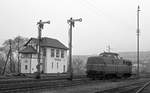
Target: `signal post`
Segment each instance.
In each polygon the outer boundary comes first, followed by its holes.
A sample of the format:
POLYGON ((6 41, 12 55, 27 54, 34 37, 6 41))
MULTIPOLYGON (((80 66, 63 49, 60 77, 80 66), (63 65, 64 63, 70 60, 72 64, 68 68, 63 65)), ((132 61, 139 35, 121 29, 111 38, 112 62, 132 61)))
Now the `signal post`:
POLYGON ((80 19, 76 19, 70 18, 71 19, 67 20, 67 22, 69 25, 70 26, 69 31, 69 69, 68 70, 70 77, 69 79, 72 80, 73 78, 73 74, 72 61, 72 29, 75 25, 75 22, 78 22, 76 21, 81 22, 82 21, 81 17, 80 19))
POLYGON ((36 78, 38 79, 42 78, 41 77, 40 73, 41 75, 40 68, 41 62, 40 61, 41 53, 40 55, 41 49, 40 45, 41 37, 41 32, 44 26, 44 24, 50 24, 50 21, 42 22, 42 21, 41 19, 38 23, 37 21, 38 29, 38 63, 37 68, 38 74, 37 72, 36 78))

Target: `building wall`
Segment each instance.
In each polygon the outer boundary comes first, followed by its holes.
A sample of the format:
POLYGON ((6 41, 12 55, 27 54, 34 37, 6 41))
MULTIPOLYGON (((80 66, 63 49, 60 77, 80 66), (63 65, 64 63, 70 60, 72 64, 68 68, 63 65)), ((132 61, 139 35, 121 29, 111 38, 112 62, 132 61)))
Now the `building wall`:
MULTIPOLYGON (((60 73, 67 72, 67 52, 68 51, 64 50, 64 58, 61 58, 61 52, 59 52, 59 57, 56 57, 56 48, 48 48, 46 49, 47 53, 46 56, 46 60, 45 65, 46 73, 60 73), (55 52, 54 55, 55 53, 54 57, 51 57, 51 49, 54 49, 55 52)), ((58 50, 61 51, 61 49, 58 50)))
POLYGON ((37 68, 36 67, 38 63, 37 59, 33 58, 31 60, 31 73, 33 73, 37 72, 37 68))
MULTIPOLYGON (((59 53, 59 57, 56 57, 56 48, 49 48, 49 47, 44 49, 46 49, 46 54, 47 55, 43 56, 43 51, 41 48, 41 69, 39 69, 45 73, 60 73, 67 72, 67 52, 68 51, 64 50, 64 58, 61 58, 61 53, 61 49, 57 49, 60 51, 59 53), (54 49, 54 57, 51 57, 51 49, 54 49)), ((29 56, 25 56, 21 58, 21 73, 33 73, 37 71, 37 68, 36 67, 38 63, 37 56, 37 54, 32 54, 32 57, 31 54, 27 55, 29 56), (25 67, 26 65, 27 67, 27 68, 25 67)), ((23 53, 22 55, 24 55, 23 53)))
POLYGON ((30 73, 30 59, 28 58, 22 58, 21 61, 21 73, 30 73))
POLYGON ((31 54, 33 55, 29 54, 28 55, 26 54, 22 54, 21 61, 21 73, 33 73, 37 71, 36 67, 37 65, 37 57, 34 56, 36 55, 31 54))

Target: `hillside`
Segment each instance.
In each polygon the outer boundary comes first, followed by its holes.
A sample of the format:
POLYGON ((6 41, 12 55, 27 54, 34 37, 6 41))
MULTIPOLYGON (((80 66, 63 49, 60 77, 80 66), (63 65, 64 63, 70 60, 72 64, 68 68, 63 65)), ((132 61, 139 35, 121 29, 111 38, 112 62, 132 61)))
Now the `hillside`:
MULTIPOLYGON (((125 59, 128 59, 132 61, 133 63, 136 62, 137 58, 137 53, 135 52, 122 52, 118 53, 121 54, 119 55, 125 59)), ((140 62, 143 63, 149 63, 150 61, 150 51, 146 51, 148 52, 140 52, 140 62)))
MULTIPOLYGON (((123 56, 123 59, 127 59, 133 61, 131 62, 135 63, 137 59, 137 53, 135 52, 119 52, 119 54, 122 58, 123 56)), ((150 61, 150 51, 146 51, 148 52, 140 52, 140 62, 145 63, 149 63, 150 61)), ((74 55, 73 58, 79 58, 83 60, 85 62, 89 56, 94 56, 92 55, 74 55)))

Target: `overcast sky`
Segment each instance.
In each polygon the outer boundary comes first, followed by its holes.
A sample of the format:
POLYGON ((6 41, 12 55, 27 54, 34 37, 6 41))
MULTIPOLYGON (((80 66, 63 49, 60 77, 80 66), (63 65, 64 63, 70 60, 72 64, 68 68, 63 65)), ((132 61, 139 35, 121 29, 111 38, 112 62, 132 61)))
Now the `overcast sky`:
POLYGON ((47 37, 54 38, 59 40, 67 46, 68 46, 68 31, 69 27, 67 23, 67 19, 71 17, 76 18, 82 18, 84 21, 75 23, 75 28, 73 28, 73 54, 82 55, 97 54, 104 51, 109 44, 112 49, 112 51, 116 52, 131 51, 136 51, 136 21, 137 7, 139 3, 141 9, 140 14, 140 51, 150 51, 150 36, 149 38, 150 32, 150 1, 146 0, 140 1, 142 0, 0 0, 0 45, 6 40, 10 38, 13 38, 19 35, 25 37, 37 37, 37 26, 36 24, 40 19, 44 21, 50 20, 52 23, 45 25, 42 34, 43 37, 47 37))

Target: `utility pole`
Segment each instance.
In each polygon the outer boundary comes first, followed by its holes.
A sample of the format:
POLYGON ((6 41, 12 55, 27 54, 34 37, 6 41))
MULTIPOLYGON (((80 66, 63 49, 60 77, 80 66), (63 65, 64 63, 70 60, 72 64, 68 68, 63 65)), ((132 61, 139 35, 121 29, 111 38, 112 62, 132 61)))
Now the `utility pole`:
POLYGON ((5 73, 6 67, 10 54, 10 48, 7 55, 6 63, 5 61, 4 67, 2 73, 3 76, 5 73))
POLYGON ((41 75, 40 68, 41 63, 40 61, 41 53, 40 55, 41 49, 40 45, 41 47, 40 43, 41 39, 41 32, 44 26, 44 24, 50 24, 50 21, 42 22, 42 21, 41 19, 38 23, 37 21, 38 29, 38 61, 37 70, 38 72, 36 78, 39 79, 41 78, 40 73, 41 75))
POLYGON ((69 31, 69 67, 68 71, 70 75, 70 78, 68 79, 72 80, 73 78, 73 74, 72 61, 72 29, 75 25, 76 20, 77 21, 81 22, 82 21, 81 17, 80 19, 73 19, 71 18, 68 20, 67 21, 70 26, 69 31))
POLYGON ((20 65, 19 52, 20 49, 19 48, 20 39, 18 37, 18 43, 17 41, 18 45, 18 49, 17 47, 18 53, 18 73, 20 73, 20 65))
POLYGON ((12 50, 12 46, 11 48, 12 44, 11 40, 9 40, 9 48, 10 48, 8 52, 6 61, 4 65, 3 72, 2 70, 2 75, 6 74, 5 73, 7 63, 10 57, 10 72, 12 72, 12 63, 11 58, 12 54, 11 56, 12 50))
POLYGON ((140 8, 138 4, 137 13, 137 75, 139 78, 139 33, 140 35, 139 26, 139 14, 140 8))
POLYGON ((10 63, 10 72, 13 72, 12 67, 13 69, 12 58, 11 60, 12 56, 12 41, 10 39, 9 42, 10 46, 9 44, 10 50, 10 55, 9 53, 10 57, 9 56, 10 63))

